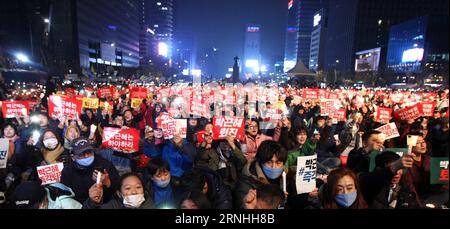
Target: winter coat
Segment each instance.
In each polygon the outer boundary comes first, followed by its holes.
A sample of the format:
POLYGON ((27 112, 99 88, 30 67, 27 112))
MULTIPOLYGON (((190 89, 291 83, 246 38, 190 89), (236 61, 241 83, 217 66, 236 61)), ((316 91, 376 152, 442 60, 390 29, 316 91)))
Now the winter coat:
POLYGON ((75 195, 73 191, 68 187, 61 183, 55 183, 48 185, 45 187, 47 194, 48 205, 47 209, 81 209, 83 205, 74 199, 75 195))
POLYGON ((181 177, 186 170, 190 170, 192 167, 193 160, 196 150, 194 146, 186 141, 184 141, 182 147, 180 148, 173 143, 172 141, 168 141, 166 145, 165 145, 163 149, 162 158, 168 162, 170 167, 170 172, 172 176, 177 177, 181 177))
POLYGON ((82 168, 75 162, 70 163, 63 169, 61 177, 61 182, 72 189, 75 194, 75 199, 81 203, 84 203, 85 199, 89 199, 89 190, 95 182, 92 178, 92 174, 96 168, 101 168, 106 169, 109 175, 111 181, 111 185, 109 188, 103 187, 104 194, 103 196, 105 201, 108 201, 112 199, 114 193, 117 189, 119 185, 119 176, 117 171, 111 162, 110 162, 98 155, 96 155, 93 164, 87 168, 82 168))
POLYGON ((251 161, 255 156, 258 148, 261 144, 263 142, 268 140, 272 140, 278 142, 280 138, 281 130, 280 128, 275 128, 275 133, 273 137, 270 137, 266 135, 262 134, 257 134, 255 138, 247 134, 245 135, 243 143, 247 145, 247 149, 248 151, 246 157, 248 161, 251 161))
POLYGON ((244 156, 237 146, 225 163, 216 149, 212 148, 208 149, 201 147, 197 155, 195 164, 198 166, 206 166, 212 170, 217 172, 221 175, 223 180, 225 184, 230 186, 233 191, 236 183, 242 172, 243 168, 247 162, 246 158, 244 156))

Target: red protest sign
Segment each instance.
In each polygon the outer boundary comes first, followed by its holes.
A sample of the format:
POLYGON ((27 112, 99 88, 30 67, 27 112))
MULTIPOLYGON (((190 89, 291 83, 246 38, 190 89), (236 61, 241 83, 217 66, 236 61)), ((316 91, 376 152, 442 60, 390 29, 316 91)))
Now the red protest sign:
POLYGON ((400 137, 398 130, 395 123, 390 123, 388 124, 383 126, 376 129, 375 130, 379 131, 385 135, 385 140, 387 140, 393 138, 400 137))
POLYGON ((341 108, 339 109, 335 109, 330 113, 330 117, 337 120, 338 121, 346 121, 347 119, 346 113, 346 109, 345 108, 341 108))
POLYGON ((102 145, 107 148, 109 148, 126 153, 133 153, 139 151, 139 147, 140 135, 139 130, 131 128, 129 129, 113 128, 109 127, 105 127, 103 131, 102 145))
POLYGON ((389 122, 391 120, 391 116, 392 110, 393 109, 389 108, 378 107, 376 118, 376 122, 385 123, 389 122))
POLYGON ((436 108, 437 103, 435 102, 422 102, 421 104, 423 112, 423 116, 433 116, 435 108, 436 108))
POLYGON ((317 89, 304 89, 303 92, 303 98, 308 99, 318 99, 319 97, 319 90, 317 89))
POLYGON ((3 101, 2 104, 2 108, 3 118, 11 118, 20 117, 25 115, 29 115, 30 106, 28 101, 3 101))
POLYGON ((190 114, 191 114, 195 116, 203 117, 207 117, 206 114, 208 113, 209 115, 209 109, 206 108, 208 108, 207 105, 200 100, 196 99, 194 99, 190 101, 190 110, 189 108, 190 114))
POLYGON ((112 87, 105 87, 98 89, 97 94, 99 98, 113 97, 115 92, 114 88, 112 87))
POLYGON ((37 167, 37 173, 39 178, 42 182, 41 185, 45 185, 60 182, 60 179, 63 168, 63 163, 56 163, 58 164, 53 164, 45 166, 41 166, 37 167))
POLYGON ((220 140, 225 138, 226 136, 231 135, 235 137, 235 139, 239 140, 243 140, 244 136, 244 118, 242 117, 214 117, 213 120, 213 139, 216 140, 220 140))
POLYGON ((265 121, 274 120, 281 120, 282 118, 283 113, 282 110, 278 109, 268 109, 265 114, 265 121))
POLYGON ((149 93, 147 88, 141 87, 136 87, 132 89, 130 93, 130 98, 134 98, 145 99, 147 98, 149 93))
POLYGON ((407 107, 403 109, 395 111, 394 113, 394 117, 395 117, 398 119, 403 120, 416 119, 423 115, 422 106, 421 108, 420 104, 416 104, 413 106, 407 107))
POLYGON ((50 98, 48 101, 49 112, 49 116, 52 117, 64 116, 75 119, 78 118, 79 114, 81 113, 82 107, 82 100, 79 100, 74 98, 70 98, 58 96, 50 96, 50 98))

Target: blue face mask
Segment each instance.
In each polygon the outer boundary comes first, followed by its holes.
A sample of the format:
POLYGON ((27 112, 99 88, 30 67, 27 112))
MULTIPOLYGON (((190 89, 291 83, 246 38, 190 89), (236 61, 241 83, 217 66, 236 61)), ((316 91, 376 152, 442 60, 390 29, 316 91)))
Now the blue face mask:
POLYGON ((161 188, 166 188, 170 183, 170 178, 166 180, 154 180, 154 181, 156 185, 157 186, 161 188))
POLYGON ((92 157, 89 157, 81 159, 76 159, 76 163, 81 166, 85 167, 89 167, 94 161, 94 156, 90 156, 92 157))
POLYGON ((279 168, 271 168, 265 165, 263 165, 263 169, 262 167, 264 173, 267 177, 267 178, 271 179, 275 179, 279 177, 280 177, 284 170, 284 168, 283 167, 279 168))
POLYGON ((348 194, 337 194, 335 198, 337 204, 343 207, 350 207, 356 200, 357 196, 357 192, 356 191, 348 194))

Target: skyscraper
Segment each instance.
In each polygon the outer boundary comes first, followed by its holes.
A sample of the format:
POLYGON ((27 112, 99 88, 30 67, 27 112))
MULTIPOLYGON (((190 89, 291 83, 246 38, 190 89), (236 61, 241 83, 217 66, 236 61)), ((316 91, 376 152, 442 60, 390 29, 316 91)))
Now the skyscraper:
POLYGON ((297 62, 297 57, 299 37, 300 17, 300 1, 289 0, 288 5, 288 20, 287 24, 286 43, 285 47, 284 68, 284 72, 286 72, 293 68, 297 62))
POLYGON ((302 61, 308 67, 310 57, 311 37, 314 27, 314 16, 317 11, 321 9, 326 7, 328 3, 328 0, 302 0, 294 0, 294 7, 297 1, 297 4, 299 4, 299 26, 298 55, 298 59, 302 61))
POLYGON ((144 0, 144 12, 145 22, 148 26, 149 31, 152 35, 151 41, 150 56, 160 56, 170 60, 172 56, 174 17, 174 5, 173 0, 144 0))
POLYGON ((309 69, 315 71, 323 69, 323 66, 326 48, 325 46, 326 44, 327 20, 327 16, 326 9, 321 9, 314 15, 313 20, 313 27, 314 29, 311 35, 311 45, 310 52, 309 69))
POLYGON ((342 72, 350 73, 354 71, 355 53, 360 51, 373 49, 379 47, 381 48, 380 68, 383 69, 386 63, 386 58, 389 36, 389 30, 391 26, 407 20, 426 15, 448 15, 449 0, 436 0, 432 1, 422 0, 348 0, 344 1, 338 0, 329 0, 329 24, 328 22, 327 48, 325 68, 329 70, 336 69, 342 72))

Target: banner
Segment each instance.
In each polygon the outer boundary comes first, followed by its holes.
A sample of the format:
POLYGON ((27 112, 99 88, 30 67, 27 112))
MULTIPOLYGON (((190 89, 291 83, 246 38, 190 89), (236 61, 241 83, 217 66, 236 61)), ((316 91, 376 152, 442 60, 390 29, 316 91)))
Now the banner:
POLYGON ((29 101, 3 101, 1 106, 2 106, 3 119, 4 118, 10 118, 21 117, 25 115, 29 115, 30 105, 29 106, 29 101))
POLYGON ((140 133, 139 130, 131 128, 129 129, 113 128, 109 127, 105 127, 103 131, 103 135, 102 144, 104 147, 109 148, 126 153, 131 153, 138 152, 139 150, 140 133))
POLYGON ((83 102, 82 106, 83 108, 92 109, 97 109, 99 106, 99 99, 97 98, 83 98, 83 102))
POLYGON ((423 112, 422 107, 419 105, 421 104, 416 104, 413 106, 407 107, 403 109, 395 111, 394 114, 394 115, 397 119, 404 120, 416 119, 422 116, 423 112))
POLYGON ((304 89, 303 92, 303 98, 306 99, 318 99, 319 97, 319 90, 317 89, 304 89))
POLYGON ((9 140, 5 138, 1 138, 0 141, 0 169, 6 168, 7 166, 7 161, 9 146, 9 140))
POLYGON ((63 163, 56 163, 58 164, 53 164, 45 166, 38 166, 37 169, 38 176, 41 181, 42 181, 41 185, 45 185, 55 183, 59 183, 60 181, 61 174, 64 167, 63 163))
POLYGON ((397 128, 395 123, 390 123, 375 129, 375 130, 379 131, 385 135, 385 140, 391 139, 393 138, 400 137, 400 135, 397 128))
POLYGON ((70 98, 57 96, 50 96, 48 102, 49 112, 49 116, 52 117, 64 116, 68 117, 72 119, 77 119, 82 109, 82 101, 74 98, 70 98))
POLYGON ((448 184, 449 182, 448 169, 449 162, 449 158, 447 157, 432 157, 430 163, 430 184, 448 184))
POLYGON ((423 102, 421 103, 423 114, 423 116, 431 116, 431 118, 434 114, 434 111, 436 107, 437 103, 435 102, 423 102))
POLYGON ((226 136, 231 135, 237 140, 243 140, 244 138, 244 120, 246 120, 242 117, 214 117, 213 120, 213 139, 216 140, 220 140, 225 139, 226 136))
POLYGON ((68 97, 73 98, 75 97, 75 89, 73 88, 66 88, 65 91, 65 93, 68 97))
MULTIPOLYGON (((372 151, 370 155, 369 172, 373 172, 376 166, 375 159, 377 155, 381 153, 382 152, 376 151, 372 151)), ((382 150, 385 151, 390 151, 395 153, 401 157, 404 155, 405 155, 408 153, 408 149, 406 148, 386 148, 382 150)))
POLYGON ((317 155, 312 155, 314 156, 307 156, 299 157, 298 156, 297 161, 296 184, 297 194, 301 194, 308 193, 312 192, 316 187, 317 155))
POLYGON ((139 108, 142 104, 143 103, 143 99, 136 98, 132 98, 131 101, 131 108, 135 109, 139 108))
POLYGON ((391 119, 392 110, 393 109, 389 108, 378 107, 377 109, 376 122, 384 123, 388 123, 391 119))

